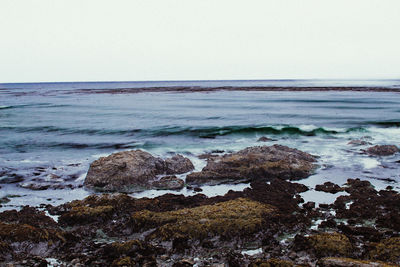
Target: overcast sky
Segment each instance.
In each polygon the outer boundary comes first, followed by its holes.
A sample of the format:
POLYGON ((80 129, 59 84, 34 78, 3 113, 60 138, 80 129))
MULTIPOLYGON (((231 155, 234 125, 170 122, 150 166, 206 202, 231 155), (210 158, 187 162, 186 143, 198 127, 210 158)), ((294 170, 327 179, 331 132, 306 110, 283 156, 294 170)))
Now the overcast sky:
POLYGON ((126 0, 105 1, 101 0, 0 0, 0 82, 104 81, 168 80, 261 79, 326 78, 400 78, 400 0, 336 0, 332 1, 316 0, 277 1, 191 0, 126 0))

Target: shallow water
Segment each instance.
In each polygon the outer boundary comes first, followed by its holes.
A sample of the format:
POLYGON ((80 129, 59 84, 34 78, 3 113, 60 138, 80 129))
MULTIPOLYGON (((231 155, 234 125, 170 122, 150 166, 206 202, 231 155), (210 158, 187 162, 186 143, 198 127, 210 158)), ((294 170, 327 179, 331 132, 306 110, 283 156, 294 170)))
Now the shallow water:
MULTIPOLYGON (((99 157, 118 151, 132 149, 142 149, 164 158, 173 153, 180 153, 191 158, 199 171, 206 163, 196 157, 200 154, 214 150, 236 151, 249 146, 279 144, 290 146, 319 156, 320 167, 313 176, 300 181, 312 188, 317 184, 329 181, 342 185, 349 178, 367 179, 380 189, 390 185, 399 190, 400 175, 399 166, 400 155, 378 158, 363 154, 361 150, 369 146, 354 146, 347 144, 350 140, 363 138, 372 144, 391 144, 400 145, 400 94, 395 92, 263 92, 221 91, 205 93, 194 92, 190 93, 154 92, 131 94, 75 94, 74 90, 83 85, 52 84, 47 87, 42 84, 14 86, 2 84, 0 93, 0 198, 10 194, 23 196, 13 198, 0 209, 7 209, 26 204, 37 205, 44 203, 57 204, 74 199, 82 198, 91 193, 81 187, 89 164, 99 157), (26 183, 47 184, 50 188, 65 187, 62 189, 50 189, 39 191, 21 188, 26 183), (266 143, 256 142, 262 135, 276 140, 266 143), (37 94, 11 94, 16 91, 21 92, 40 92, 37 94), (54 92, 45 96, 39 93, 44 90, 54 92), (14 179, 16 183, 4 184, 14 179), (71 92, 66 94, 58 89, 71 92)), ((204 187, 202 193, 213 195, 226 193, 230 189, 241 190, 248 185, 204 187)), ((305 199, 315 199, 323 203, 333 198, 330 194, 311 191, 303 195, 305 199)), ((133 195, 153 197, 165 193, 164 191, 149 191, 133 195)), ((172 193, 195 194, 191 190, 183 189, 172 193)), ((396 86, 396 82, 391 81, 392 86, 396 86)), ((111 84, 101 84, 106 88, 111 84)))

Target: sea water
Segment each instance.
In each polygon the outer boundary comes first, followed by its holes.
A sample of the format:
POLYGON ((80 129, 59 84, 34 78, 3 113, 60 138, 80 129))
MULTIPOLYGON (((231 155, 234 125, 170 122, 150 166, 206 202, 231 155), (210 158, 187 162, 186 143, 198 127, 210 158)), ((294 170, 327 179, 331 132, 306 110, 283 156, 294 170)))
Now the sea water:
MULTIPOLYGON (((400 146, 400 92, 365 92, 343 91, 300 92, 288 91, 276 92, 229 91, 199 92, 146 92, 126 94, 98 93, 91 91, 83 93, 81 89, 143 88, 177 86, 295 86, 383 86, 389 88, 399 88, 400 81, 285 81, 224 81, 188 82, 60 83, 14 84, 0 84, 0 187, 0 198, 7 196, 11 201, 2 205, 1 210, 17 208, 23 205, 58 204, 75 199, 80 199, 92 193, 82 187, 90 163, 100 157, 119 151, 134 149, 141 149, 164 158, 179 153, 191 159, 198 171, 207 163, 197 157, 201 154, 217 150, 233 152, 250 146, 280 144, 299 149, 318 156, 319 167, 314 175, 300 181, 310 187, 329 181, 342 185, 350 178, 366 179, 379 189, 391 186, 396 190, 400 189, 399 154, 386 157, 370 157, 362 151, 374 144, 392 144, 400 146), (356 139, 362 139, 372 145, 353 146, 347 143, 356 139), (48 190, 30 190, 28 185, 34 184, 47 185, 48 190), (256 141, 264 135, 274 141, 263 143, 256 141)), ((202 192, 210 196, 223 194, 230 190, 243 190, 248 184, 205 186, 202 192)), ((304 199, 324 203, 332 201, 337 196, 311 190, 303 194, 304 199)), ((183 189, 179 191, 159 191, 153 190, 132 194, 138 197, 146 196, 153 197, 168 192, 187 195, 195 194, 192 190, 183 189)))

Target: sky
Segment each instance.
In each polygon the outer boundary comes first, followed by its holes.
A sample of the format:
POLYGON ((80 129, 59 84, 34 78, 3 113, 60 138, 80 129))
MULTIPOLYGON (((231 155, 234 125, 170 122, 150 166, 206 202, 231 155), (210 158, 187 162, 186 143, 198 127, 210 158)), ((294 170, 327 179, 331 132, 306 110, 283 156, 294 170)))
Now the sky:
POLYGON ((271 79, 400 79, 400 0, 278 0, 274 1, 258 0, 237 1, 233 0, 106 0, 0 0, 0 83, 17 82, 106 81, 186 80, 271 79))

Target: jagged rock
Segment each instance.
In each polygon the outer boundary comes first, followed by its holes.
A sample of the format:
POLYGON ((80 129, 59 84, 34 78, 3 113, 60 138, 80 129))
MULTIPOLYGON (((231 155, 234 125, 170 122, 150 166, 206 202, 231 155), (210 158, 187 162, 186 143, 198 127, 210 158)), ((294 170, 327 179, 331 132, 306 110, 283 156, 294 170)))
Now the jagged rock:
POLYGON ((164 161, 163 159, 151 155, 150 153, 139 150, 133 150, 114 153, 107 157, 102 157, 95 161, 91 164, 88 173, 84 182, 85 186, 105 191, 114 191, 131 192, 154 188, 153 185, 159 175, 166 174, 180 174, 194 169, 193 165, 190 160, 180 155, 177 155, 164 161))
POLYGON ((275 145, 271 146, 262 146, 250 147, 237 152, 215 157, 209 158, 206 167, 200 172, 196 172, 188 175, 186 181, 189 184, 208 184, 237 183, 260 180, 271 180, 275 178, 296 180, 308 177, 316 167, 315 162, 315 157, 305 152, 280 145, 275 145))
POLYGON ((397 146, 393 145, 376 145, 372 147, 371 147, 366 150, 367 154, 371 155, 380 156, 389 156, 399 152, 399 148, 397 146))
POLYGON ((176 155, 172 157, 165 160, 166 169, 166 173, 169 174, 180 174, 188 172, 193 170, 194 168, 193 164, 192 163, 189 159, 184 157, 181 155, 176 155))
POLYGON ((163 177, 159 180, 152 183, 152 186, 157 189, 166 189, 173 190, 182 189, 184 186, 184 182, 183 180, 178 178, 175 176, 167 176, 163 177))

